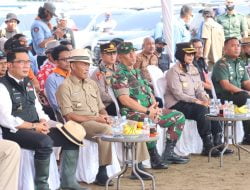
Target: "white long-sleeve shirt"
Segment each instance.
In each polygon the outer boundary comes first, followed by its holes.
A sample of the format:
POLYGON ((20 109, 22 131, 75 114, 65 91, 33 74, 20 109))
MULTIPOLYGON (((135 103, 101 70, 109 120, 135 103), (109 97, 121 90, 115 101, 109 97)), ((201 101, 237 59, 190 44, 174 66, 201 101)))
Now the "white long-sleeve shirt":
MULTIPOLYGON (((24 123, 24 120, 19 117, 16 117, 11 114, 12 110, 12 103, 11 98, 9 92, 4 84, 0 83, 0 92, 1 96, 0 105, 0 125, 3 127, 9 128, 11 132, 15 132, 14 133, 19 129, 16 128, 24 123)), ((35 92, 36 97, 35 102, 35 106, 39 119, 45 119, 46 121, 50 121, 49 120, 48 114, 47 116, 42 109, 42 107, 37 97, 36 93, 35 92)), ((13 79, 19 83, 20 80, 17 79, 12 76, 8 73, 9 77, 13 78, 13 79)))

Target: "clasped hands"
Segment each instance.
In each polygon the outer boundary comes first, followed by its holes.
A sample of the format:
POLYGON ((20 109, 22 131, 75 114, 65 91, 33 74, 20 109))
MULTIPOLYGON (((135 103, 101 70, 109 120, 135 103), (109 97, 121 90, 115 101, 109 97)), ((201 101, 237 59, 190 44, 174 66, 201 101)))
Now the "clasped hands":
POLYGON ((150 111, 149 116, 150 119, 156 123, 159 121, 159 117, 162 115, 162 109, 158 107, 158 102, 154 102, 148 109, 150 111))

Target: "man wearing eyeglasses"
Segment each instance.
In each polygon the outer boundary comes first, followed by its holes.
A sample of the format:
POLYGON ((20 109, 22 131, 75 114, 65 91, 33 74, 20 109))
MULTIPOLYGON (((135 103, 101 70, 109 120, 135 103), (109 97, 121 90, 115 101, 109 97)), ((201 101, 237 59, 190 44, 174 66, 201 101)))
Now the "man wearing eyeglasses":
POLYGON ((64 45, 60 45, 56 47, 55 47, 51 53, 52 56, 54 60, 54 62, 57 66, 56 67, 48 77, 45 83, 45 92, 50 105, 54 111, 57 111, 59 109, 57 103, 55 94, 59 86, 64 80, 65 78, 69 76, 70 72, 70 65, 69 61, 70 53, 69 49, 65 46, 64 45))
POLYGON ((108 114, 113 116, 117 115, 115 106, 109 93, 108 94, 108 89, 110 86, 110 81, 111 77, 115 71, 116 68, 117 52, 116 46, 112 43, 106 43, 100 45, 101 57, 101 59, 98 67, 92 74, 90 78, 94 80, 97 84, 100 90, 101 98, 105 106, 105 108, 108 113, 108 114))

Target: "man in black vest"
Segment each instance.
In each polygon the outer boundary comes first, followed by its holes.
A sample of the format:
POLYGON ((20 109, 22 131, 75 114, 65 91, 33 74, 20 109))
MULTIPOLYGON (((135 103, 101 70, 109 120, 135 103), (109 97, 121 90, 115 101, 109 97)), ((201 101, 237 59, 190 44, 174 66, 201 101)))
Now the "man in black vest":
POLYGON ((48 125, 49 117, 42 111, 42 107, 37 98, 34 89, 27 76, 30 68, 30 62, 27 50, 20 48, 11 50, 7 55, 8 69, 7 75, 0 79, 0 90, 1 94, 0 109, 0 125, 2 126, 3 138, 17 142, 22 148, 33 150, 35 151, 34 159, 35 171, 35 190, 49 190, 49 186, 47 182, 49 171, 50 156, 53 146, 62 146, 62 153, 61 189, 71 189, 78 190, 87 189, 81 187, 75 180, 75 174, 79 151, 79 147, 70 141, 56 128, 52 128, 48 125))

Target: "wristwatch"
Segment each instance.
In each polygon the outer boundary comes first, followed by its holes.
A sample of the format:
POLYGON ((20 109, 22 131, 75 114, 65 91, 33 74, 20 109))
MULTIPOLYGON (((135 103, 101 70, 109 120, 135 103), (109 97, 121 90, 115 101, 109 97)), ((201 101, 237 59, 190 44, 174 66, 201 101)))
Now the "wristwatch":
POLYGON ((149 115, 150 113, 150 111, 147 107, 146 115, 149 115))

